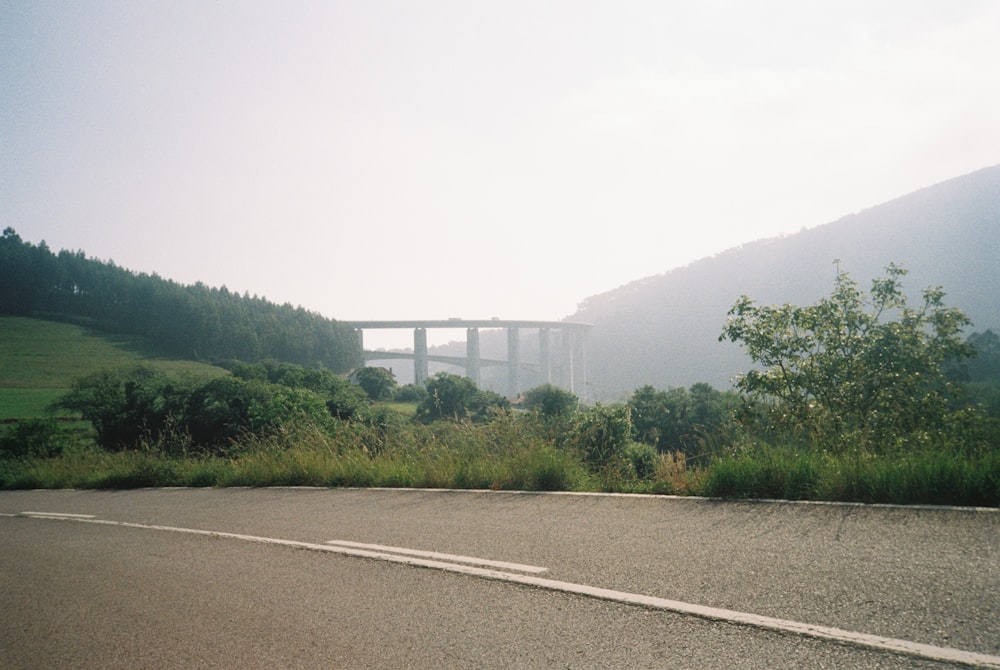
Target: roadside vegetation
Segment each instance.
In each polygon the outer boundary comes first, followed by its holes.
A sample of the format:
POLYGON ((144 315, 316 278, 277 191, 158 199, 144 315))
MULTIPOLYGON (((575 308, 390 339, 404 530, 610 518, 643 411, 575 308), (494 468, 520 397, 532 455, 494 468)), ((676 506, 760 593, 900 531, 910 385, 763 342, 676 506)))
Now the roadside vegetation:
POLYGON ((961 312, 945 306, 940 289, 927 290, 917 308, 908 306, 900 284, 905 271, 893 265, 865 293, 844 273, 838 275, 831 295, 812 306, 760 306, 744 296, 733 306, 721 336, 744 346, 756 365, 725 392, 700 383, 688 388, 639 387, 622 402, 583 406, 571 392, 549 385, 533 388, 514 401, 478 387, 464 377, 440 372, 421 386, 398 386, 388 370, 363 367, 350 375, 274 360, 198 365, 158 357, 139 339, 121 341, 73 326, 26 318, 0 317, 6 338, 0 387, 4 418, 0 431, 0 488, 317 485, 585 491, 931 504, 1000 506, 1000 341, 990 330, 962 338, 968 324, 961 312), (31 359, 45 351, 45 372, 31 359))

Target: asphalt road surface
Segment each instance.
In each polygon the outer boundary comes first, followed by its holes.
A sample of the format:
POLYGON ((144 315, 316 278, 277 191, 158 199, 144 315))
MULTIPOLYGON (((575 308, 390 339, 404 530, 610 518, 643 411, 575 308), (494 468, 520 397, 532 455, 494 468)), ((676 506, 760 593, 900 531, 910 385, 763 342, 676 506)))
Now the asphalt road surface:
POLYGON ((124 492, 40 491, 0 492, 0 668, 927 668, 1000 667, 1000 514, 998 510, 719 501, 657 497, 442 491, 288 489, 155 489, 124 492))

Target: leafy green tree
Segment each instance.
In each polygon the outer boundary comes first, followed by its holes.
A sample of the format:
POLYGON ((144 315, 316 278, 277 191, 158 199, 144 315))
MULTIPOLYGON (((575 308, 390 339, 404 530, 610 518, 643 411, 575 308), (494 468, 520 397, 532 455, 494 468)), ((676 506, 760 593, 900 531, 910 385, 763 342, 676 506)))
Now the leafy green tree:
POLYGON ((12 228, 6 227, 0 237, 0 313, 20 315, 30 315, 33 311, 46 306, 45 302, 51 295, 53 289, 59 282, 58 266, 53 255, 43 240, 38 246, 25 243, 12 228))
POLYGON ((564 417, 573 413, 579 405, 579 400, 577 396, 568 390, 549 384, 544 384, 524 392, 524 408, 531 410, 537 409, 540 414, 545 417, 564 417))
POLYGON ((233 376, 248 381, 268 381, 268 369, 262 364, 253 364, 236 361, 222 366, 227 368, 233 376))
POLYGON ((189 434, 193 445, 200 448, 222 449, 246 435, 265 436, 295 421, 306 421, 321 427, 329 427, 331 419, 323 395, 310 390, 257 381, 249 381, 230 376, 212 379, 196 389, 188 396, 184 413, 183 425, 189 434))
POLYGON ((509 407, 509 402, 499 394, 486 390, 480 390, 471 379, 448 373, 440 372, 428 379, 426 384, 428 396, 418 405, 416 416, 419 421, 432 421, 438 419, 459 419, 484 420, 493 408, 504 409, 509 407))
POLYGON ((117 451, 132 448, 143 438, 160 433, 168 423, 168 417, 179 414, 186 395, 185 390, 172 383, 165 375, 148 366, 138 365, 116 370, 103 370, 78 379, 72 385, 70 391, 57 401, 54 406, 79 413, 95 427, 98 445, 108 450, 117 451))
POLYGON ((397 385, 394 375, 390 370, 380 367, 364 367, 355 372, 354 376, 357 384, 363 389, 370 399, 378 401, 392 397, 397 385))
POLYGON ((361 417, 368 405, 368 398, 362 389, 330 371, 284 362, 269 360, 259 364, 250 365, 237 363, 230 368, 233 375, 244 380, 260 380, 290 388, 309 390, 325 398, 328 411, 333 417, 346 420, 361 417))
POLYGON ((645 385, 636 389, 629 398, 627 403, 631 410, 631 415, 635 437, 640 441, 656 447, 663 441, 669 442, 672 435, 676 433, 675 424, 681 415, 681 410, 686 404, 686 392, 682 389, 673 389, 669 392, 656 390, 652 385, 645 385))
POLYGON ((969 351, 959 337, 969 321, 959 309, 945 307, 941 288, 924 289, 920 307, 909 308, 900 283, 907 271, 891 263, 884 277, 875 279, 868 295, 845 273, 838 272, 832 294, 811 306, 760 306, 744 295, 731 308, 720 339, 740 343, 760 367, 737 377, 736 388, 771 407, 770 418, 776 425, 806 430, 815 437, 836 439, 851 434, 872 445, 894 442, 917 431, 942 429, 949 411, 947 399, 955 390, 941 369, 946 359, 966 357, 969 351))
POLYGON ((672 388, 666 391, 659 391, 649 385, 636 389, 627 401, 631 409, 635 439, 669 453, 680 451, 691 457, 699 451, 699 444, 704 435, 729 423, 740 403, 738 395, 730 391, 722 392, 705 383, 695 383, 689 390, 682 388, 672 388))

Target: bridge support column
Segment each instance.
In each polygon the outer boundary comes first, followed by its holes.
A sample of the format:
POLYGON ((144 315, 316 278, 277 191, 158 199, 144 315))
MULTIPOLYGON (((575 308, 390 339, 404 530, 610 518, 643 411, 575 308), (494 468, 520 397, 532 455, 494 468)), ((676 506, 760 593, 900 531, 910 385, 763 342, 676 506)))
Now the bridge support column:
POLYGON ((467 328, 467 345, 466 368, 466 376, 474 382, 478 386, 480 383, 480 351, 479 328, 467 328))
POLYGON ((425 328, 416 328, 414 331, 414 380, 416 385, 422 385, 428 379, 428 359, 427 334, 425 328))
POLYGON ((508 392, 509 397, 514 398, 520 394, 520 347, 519 328, 510 326, 507 330, 508 392))
POLYGON ((539 360, 541 381, 545 384, 551 384, 552 380, 552 375, 550 349, 550 334, 548 328, 539 328, 539 360))
POLYGON ((569 390, 570 392, 575 393, 574 346, 574 337, 572 331, 564 328, 561 332, 561 354, 562 362, 560 386, 569 390))
POLYGON ((367 364, 364 360, 364 346, 363 329, 357 327, 354 331, 357 341, 359 348, 362 353, 363 366, 366 366, 367 364))

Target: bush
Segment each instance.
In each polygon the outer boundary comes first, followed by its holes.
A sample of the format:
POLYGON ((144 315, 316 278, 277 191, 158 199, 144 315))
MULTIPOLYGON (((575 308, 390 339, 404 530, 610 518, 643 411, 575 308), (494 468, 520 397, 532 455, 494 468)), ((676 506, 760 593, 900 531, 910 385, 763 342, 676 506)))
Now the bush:
POLYGON ((393 374, 390 370, 379 367, 364 367, 354 373, 355 381, 372 401, 384 400, 392 397, 397 385, 393 374))
POLYGON ((635 439, 655 447, 662 452, 682 451, 689 456, 693 455, 699 450, 703 435, 707 432, 712 432, 729 423, 740 403, 740 397, 732 392, 721 392, 704 383, 696 383, 688 390, 681 388, 672 388, 666 391, 658 391, 649 385, 636 389, 627 401, 632 413, 635 439))
POLYGON ((622 459, 632 434, 631 412, 627 405, 606 405, 598 404, 586 412, 579 414, 569 440, 570 444, 592 468, 601 468, 613 460, 622 459))
POLYGON ((630 442, 625 449, 625 456, 635 474, 638 479, 647 479, 653 476, 656 472, 658 461, 658 452, 651 446, 646 444, 635 442, 630 442))
POLYGON ((324 397, 329 413, 334 417, 340 419, 350 419, 363 415, 368 405, 368 398, 364 390, 330 371, 287 363, 268 361, 254 365, 236 364, 232 369, 233 376, 246 381, 262 381, 291 388, 309 390, 324 397))
POLYGON ((54 404, 54 408, 61 408, 77 412, 95 427, 98 444, 107 450, 118 451, 133 447, 143 438, 162 431, 170 415, 179 413, 185 397, 185 390, 178 386, 161 373, 147 366, 138 365, 114 370, 106 370, 88 375, 74 382, 70 391, 54 404))
POLYGON ((57 455, 62 452, 67 438, 54 419, 46 418, 35 418, 18 421, 8 428, 0 439, 0 457, 38 457, 43 458, 57 455))
POLYGON ((292 422, 305 421, 320 426, 329 425, 330 418, 324 398, 316 392, 301 388, 295 388, 255 381, 247 381, 233 377, 223 377, 212 380, 198 388, 190 395, 184 411, 184 424, 194 447, 216 449, 225 446, 245 435, 265 436, 292 422))
POLYGON ((569 391, 550 384, 544 384, 524 392, 524 409, 537 410, 543 417, 561 417, 569 415, 576 410, 579 404, 578 396, 569 391))
POLYGON ((493 392, 479 389, 471 379, 442 372, 427 380, 427 396, 417 407, 417 419, 424 422, 443 419, 483 421, 488 418, 491 408, 505 409, 509 406, 508 400, 493 392))
POLYGON ((293 370, 295 387, 261 381, 258 373, 264 366, 243 366, 238 376, 218 377, 195 387, 177 384, 154 370, 140 366, 116 371, 103 371, 78 380, 56 406, 77 411, 95 427, 98 445, 109 452, 142 447, 179 455, 191 449, 202 451, 219 451, 245 435, 267 435, 290 423, 304 422, 328 429, 332 426, 332 416, 358 416, 367 406, 363 391, 332 374, 300 368, 293 370))
POLYGON ((413 403, 418 404, 422 402, 429 396, 425 386, 413 384, 407 384, 398 388, 393 395, 393 400, 400 403, 413 403))

